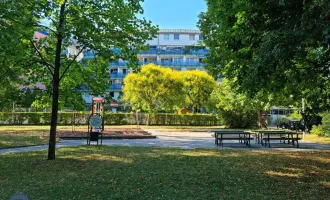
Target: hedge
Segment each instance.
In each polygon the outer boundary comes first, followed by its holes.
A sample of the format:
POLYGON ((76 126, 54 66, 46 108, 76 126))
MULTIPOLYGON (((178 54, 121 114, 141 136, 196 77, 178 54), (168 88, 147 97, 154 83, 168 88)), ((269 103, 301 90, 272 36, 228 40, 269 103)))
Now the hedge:
MULTIPOLYGON (((221 125, 220 122, 215 115, 205 114, 188 114, 184 115, 176 114, 150 114, 150 121, 149 125, 160 125, 197 126, 212 126, 221 125)), ((51 113, 37 112, 18 112, 12 113, 4 112, 0 112, 0 124, 7 125, 50 125, 51 113)), ((136 125, 136 115, 133 113, 106 113, 104 119, 105 125, 136 125)), ((91 113, 58 113, 58 125, 86 125, 89 117, 91 113)), ((139 124, 141 125, 145 125, 147 121, 147 114, 142 113, 138 114, 139 124)))

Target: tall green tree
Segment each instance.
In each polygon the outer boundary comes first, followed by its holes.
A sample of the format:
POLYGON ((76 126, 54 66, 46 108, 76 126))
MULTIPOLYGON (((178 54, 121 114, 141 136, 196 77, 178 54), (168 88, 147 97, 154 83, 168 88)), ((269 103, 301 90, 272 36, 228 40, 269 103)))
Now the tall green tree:
MULTIPOLYGON (((139 0, 101 0, 97 1, 89 0, 58 0, 54 1, 42 0, 4 0, 0 3, 5 6, 5 14, 1 14, 1 21, 6 22, 5 27, 11 26, 14 32, 22 32, 22 38, 21 43, 29 45, 29 49, 34 52, 30 58, 34 60, 30 75, 32 77, 36 75, 42 82, 49 78, 50 82, 46 85, 51 90, 52 100, 52 109, 50 133, 48 156, 50 160, 55 159, 56 132, 60 90, 60 86, 66 75, 72 68, 79 67, 84 67, 77 61, 84 49, 90 48, 96 52, 96 56, 106 58, 110 60, 121 58, 130 62, 129 66, 137 66, 137 52, 145 48, 144 44, 146 40, 152 39, 158 29, 150 24, 152 23, 136 16, 142 14, 143 10, 139 0), (49 32, 48 36, 35 42, 33 39, 33 34, 24 34, 25 32, 30 33, 36 30, 43 30, 49 32), (69 47, 74 47, 77 51, 66 56, 63 51, 69 47), (116 53, 110 48, 119 48, 121 53, 116 53), (45 26, 42 22, 43 19, 49 21, 49 25, 45 26)), ((17 60, 16 56, 13 60, 17 60)))
POLYGON ((216 81, 209 75, 206 72, 194 70, 190 70, 182 73, 185 91, 188 98, 188 103, 191 108, 192 108, 193 112, 199 112, 197 111, 203 107, 201 106, 206 106, 206 102, 207 103, 210 96, 210 95, 216 86, 216 81))
POLYGON ((151 113, 162 110, 171 110, 177 109, 181 107, 185 104, 186 97, 183 88, 183 82, 181 74, 178 72, 176 72, 169 68, 163 68, 159 66, 153 64, 149 64, 142 67, 140 71, 141 72, 129 74, 125 77, 124 82, 124 86, 123 90, 124 94, 124 100, 130 103, 133 107, 133 109, 140 109, 144 110, 148 112, 148 119, 147 124, 149 124, 149 117, 151 113))
POLYGON ((232 79, 237 78, 237 87, 242 91, 253 97, 261 91, 272 94, 281 93, 287 97, 291 95, 296 102, 301 102, 301 98, 305 99, 310 107, 316 112, 329 108, 329 65, 330 61, 329 34, 330 0, 305 1, 287 0, 282 1, 274 0, 243 0, 239 1, 223 0, 207 0, 208 10, 200 15, 199 26, 204 37, 204 42, 211 49, 207 62, 209 66, 216 66, 222 76, 232 79))
POLYGON ((254 108, 254 104, 248 96, 242 93, 237 92, 233 86, 232 80, 224 79, 221 84, 218 85, 211 94, 209 102, 210 106, 210 109, 215 110, 220 119, 227 127, 234 128, 248 128, 255 127, 257 123, 258 118, 257 117, 257 111, 255 106, 254 108))

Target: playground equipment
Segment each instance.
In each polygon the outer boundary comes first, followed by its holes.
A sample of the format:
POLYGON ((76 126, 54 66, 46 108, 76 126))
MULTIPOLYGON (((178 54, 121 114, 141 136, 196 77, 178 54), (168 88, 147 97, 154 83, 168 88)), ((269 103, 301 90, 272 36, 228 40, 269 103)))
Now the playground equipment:
POLYGON ((98 114, 99 115, 102 117, 102 131, 104 131, 104 108, 105 100, 104 98, 94 97, 92 101, 92 115, 98 114))
POLYGON ((88 120, 88 128, 87 143, 89 146, 91 141, 96 141, 98 146, 99 138, 100 136, 101 142, 101 146, 103 141, 103 137, 102 133, 104 130, 104 106, 105 100, 102 98, 98 98, 94 97, 92 103, 92 113, 88 120))

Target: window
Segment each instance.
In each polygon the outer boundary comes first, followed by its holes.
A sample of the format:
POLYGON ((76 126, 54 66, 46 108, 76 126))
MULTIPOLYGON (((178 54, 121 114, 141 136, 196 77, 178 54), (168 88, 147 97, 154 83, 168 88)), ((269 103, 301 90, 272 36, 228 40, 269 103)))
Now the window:
POLYGON ((189 34, 189 40, 195 40, 195 35, 193 34, 189 34))
POLYGON ((280 115, 284 115, 284 110, 280 109, 278 114, 280 115))
POLYGON ((186 58, 186 62, 189 63, 194 63, 196 61, 195 58, 186 58))
POLYGON ((123 69, 123 74, 126 74, 127 73, 127 69, 123 69))
POLYGON ((201 35, 199 35, 199 40, 203 40, 203 36, 201 35))
POLYGON ((174 34, 174 40, 179 40, 179 34, 174 34))
POLYGON ((117 74, 118 73, 118 69, 111 69, 111 73, 113 74, 117 74))
POLYGON ((164 34, 164 40, 169 40, 169 34, 164 34))
POLYGON ((278 109, 273 109, 272 113, 273 112, 272 114, 274 115, 278 115, 279 113, 278 109))
POLYGON ((180 64, 182 60, 181 58, 173 58, 173 63, 176 64, 180 64))

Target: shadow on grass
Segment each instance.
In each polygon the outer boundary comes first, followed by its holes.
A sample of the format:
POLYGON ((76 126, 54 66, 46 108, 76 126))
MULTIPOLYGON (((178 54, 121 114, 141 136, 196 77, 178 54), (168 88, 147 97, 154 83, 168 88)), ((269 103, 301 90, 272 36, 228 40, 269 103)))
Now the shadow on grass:
POLYGON ((57 151, 57 159, 53 161, 46 161, 46 151, 41 151, 18 154, 8 154, 0 156, 0 184, 4 187, 0 187, 0 199, 7 199, 10 194, 21 192, 28 195, 32 199, 79 199, 329 199, 330 161, 330 151, 297 152, 251 151, 220 149, 208 150, 202 149, 186 150, 171 148, 131 147, 85 146, 70 148, 62 148, 57 151))

